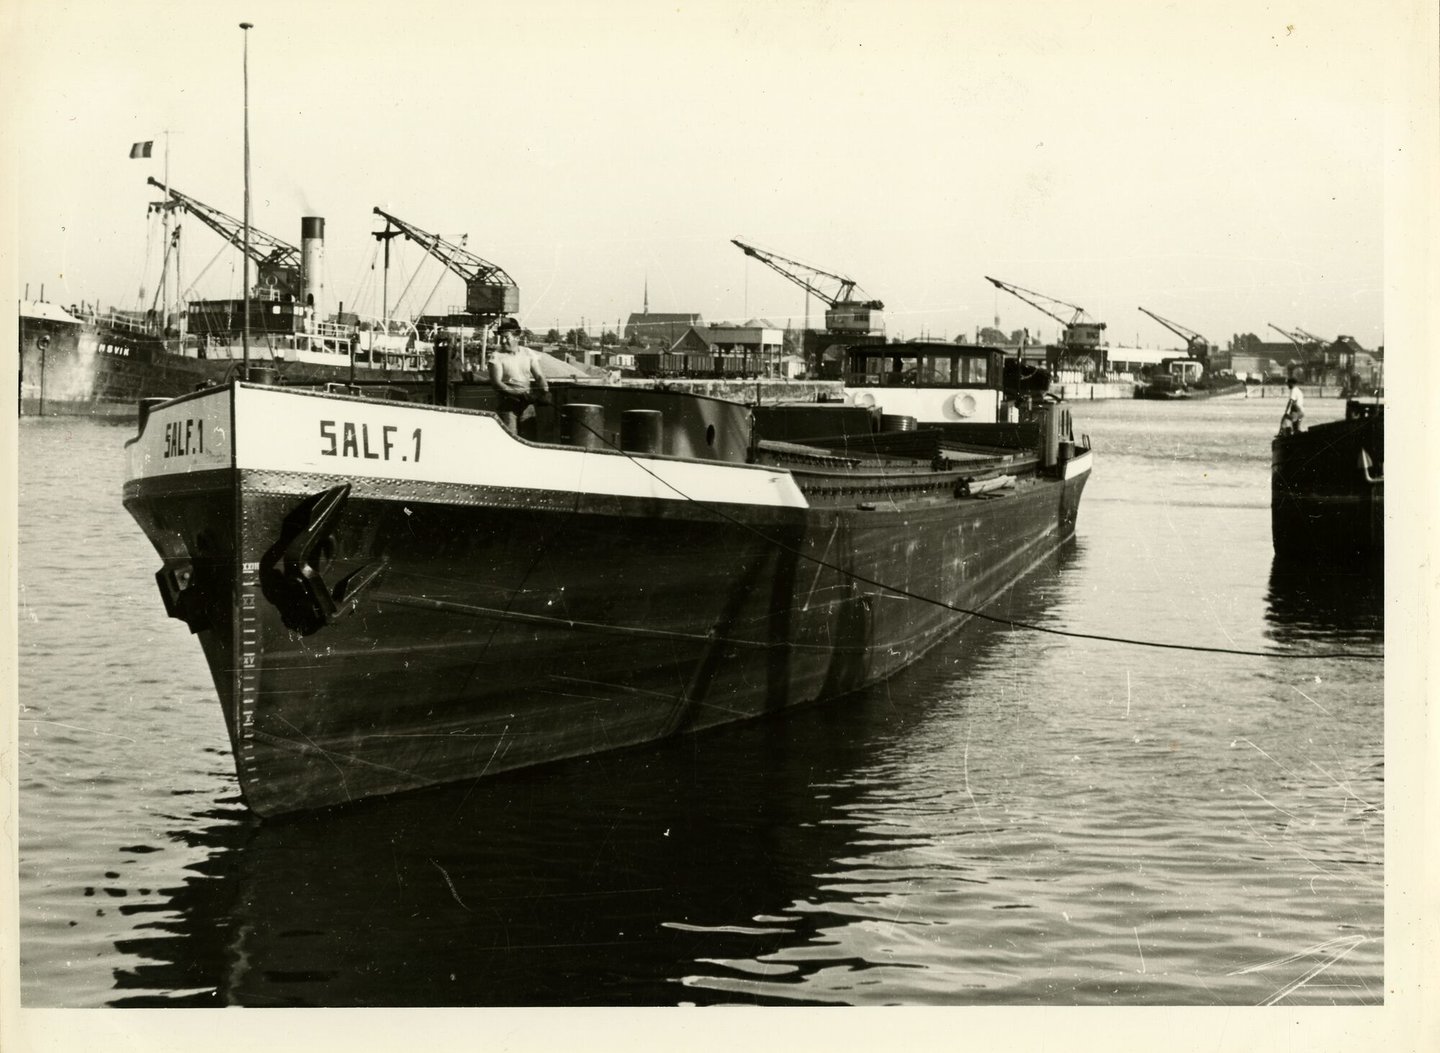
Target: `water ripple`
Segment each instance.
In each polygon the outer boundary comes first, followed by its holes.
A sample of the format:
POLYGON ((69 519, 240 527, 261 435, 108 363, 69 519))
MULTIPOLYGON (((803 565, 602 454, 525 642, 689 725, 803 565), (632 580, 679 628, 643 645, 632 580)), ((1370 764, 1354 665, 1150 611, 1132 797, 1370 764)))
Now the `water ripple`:
MULTIPOLYGON (((1378 1005, 1384 1001, 1385 793, 1383 682, 1374 663, 1256 659, 1145 651, 973 624, 894 680, 835 704, 639 750, 262 825, 243 810, 209 673, 186 627, 166 618, 150 585, 157 557, 117 502, 124 428, 52 421, 21 428, 19 780, 22 998, 32 1006, 853 1004, 1016 1005, 1378 1005)), ((1076 544, 989 607, 995 615, 1069 630, 1309 654, 1384 644, 1383 598, 1362 582, 1273 571, 1268 525, 1268 443, 1275 407, 1077 404, 1074 414, 1104 451, 1087 491, 1076 544)))

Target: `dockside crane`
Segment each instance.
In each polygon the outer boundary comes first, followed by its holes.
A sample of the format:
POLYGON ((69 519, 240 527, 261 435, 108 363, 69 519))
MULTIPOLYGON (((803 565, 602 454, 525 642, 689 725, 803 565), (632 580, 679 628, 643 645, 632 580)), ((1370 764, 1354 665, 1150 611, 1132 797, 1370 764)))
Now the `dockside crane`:
POLYGON ((1038 292, 1014 285, 989 276, 985 276, 988 281, 997 288, 1009 293, 1067 327, 1078 324, 1087 316, 1083 308, 1038 292), (1064 318, 1045 305, 1047 303, 1070 309, 1075 313, 1069 318, 1064 318))
POLYGON ((1266 324, 1284 336, 1295 345, 1297 351, 1303 352, 1314 353, 1324 347, 1326 343, 1324 339, 1297 327, 1292 330, 1286 330, 1272 323, 1266 324))
POLYGON ((1297 360, 1308 367, 1316 354, 1320 355, 1323 366, 1323 340, 1297 327, 1293 330, 1286 330, 1272 323, 1267 323, 1270 327, 1284 336, 1295 345, 1297 356, 1297 360))
POLYGON ((1270 327, 1280 333, 1302 350, 1312 350, 1322 349, 1332 343, 1331 341, 1298 327, 1291 330, 1286 330, 1271 323, 1267 323, 1270 327))
POLYGON ((169 202, 157 203, 152 208, 182 208, 213 230, 242 253, 247 253, 257 269, 257 291, 262 297, 290 295, 299 298, 302 267, 302 254, 299 248, 254 227, 249 228, 248 251, 246 243, 244 222, 150 177, 148 183, 163 191, 169 198, 169 202))
POLYGON ((1186 349, 1188 355, 1207 364, 1213 346, 1203 335, 1198 332, 1166 319, 1141 306, 1138 309, 1186 341, 1186 349))
POLYGON ((1288 340, 1295 344, 1298 350, 1301 346, 1301 337, 1295 333, 1284 329, 1272 323, 1267 323, 1268 326, 1278 332, 1288 340))
MULTIPOLYGON (((1332 346, 1332 342, 1326 339, 1297 326, 1292 331, 1305 340, 1302 350, 1310 355, 1319 357, 1322 368, 1327 369, 1331 366, 1329 353, 1326 349, 1332 346)), ((1343 365, 1337 359, 1336 366, 1343 365)))
POLYGON ((1101 372, 1108 368, 1106 350, 1102 342, 1102 333, 1107 324, 1090 319, 1083 307, 985 275, 987 280, 998 289, 1009 293, 1060 323, 1063 327, 1060 350, 1061 356, 1047 354, 1052 366, 1061 365, 1060 357, 1072 355, 1091 355, 1095 368, 1101 372), (1066 319, 1053 308, 1067 308, 1073 313, 1066 319))
POLYGON ((829 332, 874 333, 882 326, 879 314, 884 308, 883 302, 876 300, 860 300, 855 298, 857 281, 759 248, 733 238, 732 243, 748 256, 761 262, 827 304, 825 320, 829 332), (827 290, 831 282, 838 283, 838 288, 827 290))
POLYGON ((879 299, 856 299, 857 282, 853 279, 758 248, 737 239, 731 241, 747 256, 757 260, 825 303, 825 331, 818 332, 809 328, 807 298, 807 324, 802 336, 802 354, 808 369, 817 371, 819 376, 831 376, 843 363, 843 352, 837 354, 836 348, 861 344, 881 344, 885 341, 882 313, 885 305, 879 299))
POLYGON ((376 207, 372 211, 386 220, 386 229, 374 235, 385 242, 387 269, 389 241, 396 231, 419 245, 464 281, 466 289, 466 312, 488 320, 518 311, 519 293, 517 284, 500 266, 485 259, 461 245, 455 244, 376 207))
POLYGON ((1349 390, 1352 384, 1358 383, 1355 373, 1355 356, 1349 338, 1341 336, 1332 341, 1296 326, 1294 332, 1304 337, 1309 341, 1308 350, 1319 355, 1322 367, 1328 372, 1332 367, 1338 375, 1338 382, 1343 389, 1349 390))

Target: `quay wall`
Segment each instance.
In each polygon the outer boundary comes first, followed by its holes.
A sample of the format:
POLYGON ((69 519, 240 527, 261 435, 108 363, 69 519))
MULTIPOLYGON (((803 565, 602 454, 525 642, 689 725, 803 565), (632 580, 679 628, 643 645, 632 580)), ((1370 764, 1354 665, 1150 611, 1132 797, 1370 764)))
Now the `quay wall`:
MULTIPOLYGON (((1287 384, 1247 384, 1246 398, 1271 398, 1288 399, 1287 384)), ((1342 391, 1339 386, 1325 385, 1302 384, 1298 387, 1306 398, 1342 398, 1342 391)))
POLYGON ((1136 384, 1132 382, 1111 381, 1113 382, 1071 382, 1051 384, 1050 393, 1068 401, 1083 401, 1105 399, 1131 399, 1135 397, 1136 384))
MULTIPOLYGON (((1108 399, 1130 399, 1135 397, 1137 384, 1130 382, 1068 382, 1050 385, 1050 393, 1068 401, 1082 401, 1108 399)), ((1286 384, 1247 384, 1245 398, 1288 398, 1288 388, 1286 384)), ((1343 398, 1341 388, 1333 385, 1301 384, 1300 388, 1306 398, 1343 398)))

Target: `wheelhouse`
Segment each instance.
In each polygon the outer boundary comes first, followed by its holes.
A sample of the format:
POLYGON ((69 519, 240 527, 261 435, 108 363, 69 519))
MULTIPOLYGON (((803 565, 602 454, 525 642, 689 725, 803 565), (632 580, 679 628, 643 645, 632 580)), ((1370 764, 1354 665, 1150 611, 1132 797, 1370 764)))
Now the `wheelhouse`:
POLYGON ((992 348, 941 343, 917 343, 850 347, 847 353, 844 381, 846 401, 856 406, 881 407, 886 414, 899 414, 915 418, 919 422, 941 422, 994 423, 1000 418, 1004 380, 1004 352, 992 348))

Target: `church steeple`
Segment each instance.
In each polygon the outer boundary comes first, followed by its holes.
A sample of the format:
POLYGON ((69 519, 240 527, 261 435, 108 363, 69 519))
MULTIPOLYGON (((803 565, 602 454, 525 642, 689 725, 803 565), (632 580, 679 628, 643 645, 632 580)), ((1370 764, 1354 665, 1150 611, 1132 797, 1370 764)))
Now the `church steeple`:
POLYGON ((648 316, 648 271, 645 276, 644 283, 643 314, 648 316))

